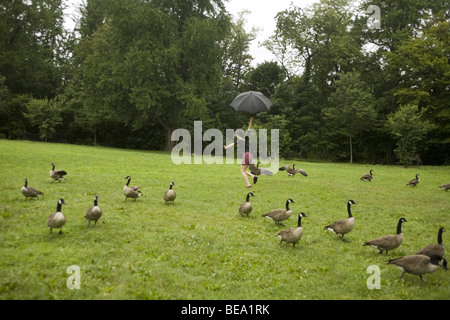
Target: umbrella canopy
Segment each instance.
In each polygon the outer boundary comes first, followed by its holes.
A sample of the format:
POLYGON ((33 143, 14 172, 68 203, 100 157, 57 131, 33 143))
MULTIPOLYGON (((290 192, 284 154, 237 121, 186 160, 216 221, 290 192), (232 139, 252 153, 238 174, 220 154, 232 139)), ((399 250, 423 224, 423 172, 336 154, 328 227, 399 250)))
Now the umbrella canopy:
POLYGON ((240 94, 234 99, 231 105, 236 111, 246 112, 255 114, 262 111, 268 111, 273 102, 269 99, 260 92, 256 91, 248 91, 240 94))

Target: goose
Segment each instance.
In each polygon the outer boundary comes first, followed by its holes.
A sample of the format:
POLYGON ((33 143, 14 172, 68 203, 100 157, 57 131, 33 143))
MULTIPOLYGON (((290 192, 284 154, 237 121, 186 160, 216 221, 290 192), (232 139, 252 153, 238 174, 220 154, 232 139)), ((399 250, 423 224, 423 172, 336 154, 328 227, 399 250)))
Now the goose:
POLYGON ((364 175, 359 179, 362 181, 367 181, 371 182, 371 181, 373 178, 373 171, 371 168, 370 173, 364 175))
POLYGON ((251 195, 253 198, 254 196, 255 195, 251 192, 249 192, 246 197, 246 201, 240 204, 239 207, 239 212, 242 216, 246 215, 248 216, 251 212, 253 208, 249 200, 251 195))
POLYGON ((304 177, 308 176, 306 172, 302 169, 295 169, 295 165, 294 163, 292 168, 288 165, 286 165, 282 167, 279 168, 279 171, 286 171, 288 172, 288 176, 293 176, 297 173, 301 173, 304 177))
POLYGON ((138 190, 142 187, 136 186, 129 186, 130 180, 131 182, 131 178, 130 176, 126 176, 128 177, 123 178, 128 180, 126 184, 124 185, 123 189, 123 193, 125 196, 125 201, 129 198, 135 199, 135 202, 138 197, 142 196, 142 193, 138 190))
POLYGON ((67 172, 63 170, 55 170, 55 165, 56 164, 52 163, 52 170, 50 170, 49 174, 52 179, 53 179, 52 184, 54 181, 58 181, 60 182, 61 180, 65 180, 67 179, 63 176, 67 175, 67 172))
POLYGON ((274 221, 276 222, 274 223, 279 225, 284 226, 281 222, 287 219, 291 216, 292 212, 289 207, 290 202, 291 203, 295 203, 295 201, 289 198, 286 202, 286 209, 275 209, 263 214, 262 217, 265 217, 274 221))
POLYGON ((291 243, 293 244, 293 248, 295 248, 296 242, 297 244, 300 240, 303 234, 303 229, 301 226, 301 221, 302 217, 307 217, 307 215, 303 212, 301 212, 298 216, 298 223, 297 228, 292 228, 280 231, 280 232, 277 237, 280 239, 280 246, 284 240, 285 243, 291 243))
POLYGON ((50 229, 50 234, 52 234, 52 229, 55 228, 60 229, 59 235, 60 234, 62 234, 62 228, 65 224, 66 223, 66 219, 65 215, 61 212, 62 204, 66 204, 64 200, 62 198, 58 200, 56 212, 51 214, 48 218, 47 220, 47 224, 50 229))
POLYGON ((339 238, 347 242, 348 242, 345 238, 344 240, 344 235, 348 233, 352 230, 354 226, 355 220, 351 212, 351 205, 353 204, 357 204, 352 200, 348 200, 347 205, 348 217, 349 218, 345 219, 338 220, 329 225, 325 226, 324 230, 325 229, 327 229, 332 232, 339 235, 339 238))
POLYGON ((450 190, 450 183, 442 185, 438 188, 441 188, 445 190, 446 192, 449 188, 450 190))
POLYGON ((87 211, 85 215, 85 218, 88 219, 88 226, 91 227, 91 220, 94 221, 94 227, 96 223, 99 220, 102 215, 102 210, 98 205, 98 196, 95 196, 94 201, 94 206, 91 206, 87 211))
POLYGON ((405 273, 408 273, 418 275, 422 281, 423 280, 422 275, 428 273, 432 273, 436 271, 441 267, 447 270, 447 262, 442 256, 438 255, 433 255, 430 257, 425 255, 419 254, 415 255, 410 255, 399 258, 392 259, 388 261, 388 264, 392 264, 397 266, 402 272, 401 279, 405 273), (442 266, 439 264, 442 260, 442 266))
POLYGON ((422 254, 430 257, 434 255, 444 256, 445 250, 444 244, 443 243, 442 234, 445 230, 442 226, 438 231, 437 244, 430 244, 426 246, 416 253, 417 254, 422 254))
POLYGON ((25 183, 23 187, 21 188, 21 192, 26 198, 27 201, 28 197, 39 199, 38 196, 40 195, 44 195, 42 192, 32 187, 28 186, 28 181, 25 177, 25 183))
POLYGON ((385 250, 387 255, 388 251, 388 250, 392 250, 395 249, 400 246, 403 241, 403 235, 401 229, 402 223, 408 221, 403 217, 399 219, 397 226, 397 234, 395 235, 386 235, 381 237, 364 243, 364 246, 369 245, 379 250, 379 254, 381 254, 385 250))
POLYGON ((260 161, 258 161, 256 167, 254 164, 250 164, 249 169, 251 173, 252 174, 257 176, 262 175, 273 175, 273 173, 269 170, 263 168, 259 168, 260 161))
POLYGON ((417 185, 420 181, 419 174, 416 174, 415 178, 410 180, 409 183, 405 184, 407 185, 411 185, 410 186, 416 187, 417 185))
POLYGON ((164 194, 163 198, 164 198, 166 205, 168 201, 172 201, 172 204, 176 198, 176 193, 172 188, 175 184, 176 183, 172 182, 170 184, 169 190, 167 190, 164 194))

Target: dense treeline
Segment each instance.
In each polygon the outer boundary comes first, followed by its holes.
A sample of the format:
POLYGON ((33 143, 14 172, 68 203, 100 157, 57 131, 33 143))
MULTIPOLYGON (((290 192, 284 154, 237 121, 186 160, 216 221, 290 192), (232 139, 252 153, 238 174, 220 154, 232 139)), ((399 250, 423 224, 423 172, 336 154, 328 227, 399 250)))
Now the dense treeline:
POLYGON ((253 128, 280 129, 281 154, 286 157, 335 161, 412 164, 418 154, 425 164, 450 164, 450 79, 449 10, 446 0, 362 0, 323 0, 309 8, 290 7, 276 15, 277 28, 265 44, 277 57, 278 62, 266 62, 252 68, 249 46, 257 31, 245 31, 245 12, 234 18, 227 13, 223 0, 87 0, 80 10, 81 16, 74 32, 65 30, 63 16, 64 2, 60 0, 12 0, 0 4, 0 137, 11 139, 27 139, 169 151, 173 145, 171 134, 177 128, 193 129, 194 120, 202 120, 204 128, 222 129, 244 127, 249 115, 236 112, 228 105, 239 92, 250 90, 261 91, 275 103, 269 112, 257 114, 253 128))

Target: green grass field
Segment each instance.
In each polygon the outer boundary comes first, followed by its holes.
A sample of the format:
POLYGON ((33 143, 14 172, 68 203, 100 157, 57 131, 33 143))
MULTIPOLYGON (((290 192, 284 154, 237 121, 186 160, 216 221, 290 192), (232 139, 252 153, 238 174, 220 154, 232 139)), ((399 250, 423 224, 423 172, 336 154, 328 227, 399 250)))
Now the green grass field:
MULTIPOLYGON (((248 191, 239 171, 240 165, 174 165, 168 153, 81 146, 0 140, 0 253, 0 299, 268 299, 272 300, 311 299, 450 299, 450 272, 442 269, 424 276, 424 281, 408 273, 400 280, 401 272, 395 266, 386 264, 388 259, 414 253, 427 244, 436 242, 439 226, 449 230, 450 194, 437 187, 450 181, 450 167, 404 167, 295 162, 310 175, 290 177, 283 171, 271 176, 261 176, 254 188, 253 211, 248 218, 240 216, 237 209, 248 191), (297 201, 291 207, 295 213, 285 223, 286 227, 296 227, 298 213, 302 211, 309 216, 301 221, 305 232, 299 245, 280 244, 276 234, 283 228, 260 216, 264 212, 284 206, 288 197, 297 201), (403 225, 404 241, 400 248, 380 256, 377 250, 363 245, 364 241, 395 232, 399 217, 409 220, 403 225), (346 243, 324 229, 325 225, 347 216, 346 202, 350 199, 358 203, 351 208, 356 221, 354 230, 345 237, 351 242, 346 243), (61 234, 49 235, 46 219, 55 210, 58 198, 64 198, 67 204, 62 209, 68 220, 61 234), (94 194, 98 196, 104 214, 94 228, 88 228, 84 213, 93 203, 94 194), (131 184, 142 185, 143 196, 136 201, 124 201, 122 189, 128 175, 132 177, 131 184), (367 288, 368 268, 372 265, 379 266, 381 273, 381 288, 371 290, 367 288), (38 200, 25 198, 19 191, 27 177, 30 185, 41 190, 46 194, 38 200), (80 268, 80 289, 67 289, 68 267, 74 265, 80 268), (68 173, 66 181, 52 183, 48 173, 52 162, 68 173), (164 204, 163 195, 171 181, 175 182, 176 200, 174 204, 164 204), (374 170, 374 181, 364 183, 358 179, 370 169, 374 170), (404 186, 417 172, 422 182, 415 188, 404 186)), ((444 244, 449 240, 448 232, 443 234, 444 244)), ((293 164, 292 159, 279 164, 293 164)))

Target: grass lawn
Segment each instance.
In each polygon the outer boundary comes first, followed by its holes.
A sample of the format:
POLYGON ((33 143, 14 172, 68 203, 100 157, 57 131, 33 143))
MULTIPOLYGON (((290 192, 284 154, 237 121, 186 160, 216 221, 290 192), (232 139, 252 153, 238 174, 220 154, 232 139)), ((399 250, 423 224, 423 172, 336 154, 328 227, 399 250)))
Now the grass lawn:
MULTIPOLYGON (((251 190, 255 195, 251 200, 254 209, 248 218, 240 216, 237 209, 249 191, 239 173, 240 165, 174 165, 168 153, 81 146, 0 140, 0 299, 268 299, 272 300, 311 299, 450 299, 450 273, 441 269, 432 274, 424 275, 424 282, 414 275, 406 274, 400 279, 401 272, 395 266, 386 264, 388 259, 413 254, 425 245, 436 242, 439 226, 450 230, 450 194, 437 187, 450 181, 450 167, 404 167, 297 162, 310 175, 289 177, 284 171, 271 176, 262 176, 251 190), (260 216, 271 209, 284 207, 288 197, 297 201, 291 207, 294 213, 285 223, 286 227, 296 227, 298 213, 304 211, 309 217, 302 219, 303 237, 295 249, 284 243, 280 246, 277 234, 283 228, 260 216), (405 217, 408 222, 403 224, 404 243, 397 249, 380 256, 377 250, 363 245, 364 241, 395 232, 399 217, 405 217), (354 230, 347 235, 348 244, 323 228, 330 222, 347 217, 346 203, 350 199, 358 203, 351 208, 356 220, 354 230), (58 198, 64 198, 67 204, 61 209, 68 219, 61 236, 54 231, 51 237, 45 219, 55 211, 58 198), (84 214, 91 205, 96 194, 104 214, 95 227, 89 229, 84 214), (132 176, 131 185, 142 185, 143 196, 136 201, 124 200, 122 189, 128 175, 132 176), (381 288, 371 290, 367 288, 368 266, 379 266, 381 273, 381 288), (20 191, 26 177, 30 185, 43 191, 45 195, 38 200, 25 198, 20 191), (74 265, 80 268, 80 289, 67 289, 68 267, 74 265), (53 161, 58 168, 68 172, 66 181, 52 183, 48 174, 53 161), (162 197, 171 181, 175 182, 176 202, 166 205, 162 197), (417 172, 422 181, 414 188, 405 185, 417 172), (358 179, 372 168, 373 182, 363 182, 358 179)), ((448 243, 448 232, 443 234, 444 243, 448 243)), ((293 164, 292 159, 279 164, 293 164)))

